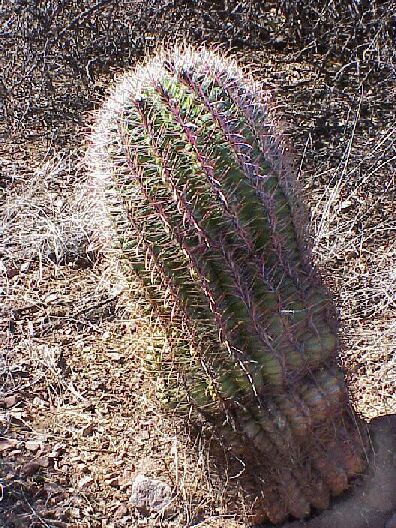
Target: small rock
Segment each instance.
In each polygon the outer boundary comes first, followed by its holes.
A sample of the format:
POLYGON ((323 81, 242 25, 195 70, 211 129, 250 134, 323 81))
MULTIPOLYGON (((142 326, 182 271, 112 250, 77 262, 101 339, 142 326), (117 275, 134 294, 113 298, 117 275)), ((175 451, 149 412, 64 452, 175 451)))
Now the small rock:
POLYGON ((121 519, 126 516, 128 515, 128 509, 126 505, 125 504, 121 504, 115 512, 114 515, 114 519, 116 520, 121 519))
POLYGON ((41 445, 41 443, 36 441, 26 441, 25 444, 26 449, 34 453, 38 451, 40 449, 41 445))
POLYGON ((89 424, 83 428, 81 432, 84 437, 90 436, 92 435, 94 431, 94 427, 93 423, 91 423, 89 424))
POLYGON ((84 477, 78 482, 78 488, 81 490, 86 488, 90 486, 94 481, 94 479, 90 476, 88 475, 84 477))
POLYGON ((23 272, 25 272, 29 269, 30 263, 31 262, 26 262, 24 263, 20 266, 20 270, 23 272))
POLYGON ((14 449, 10 451, 8 455, 11 460, 16 460, 20 458, 20 456, 23 452, 22 450, 18 449, 14 449))
POLYGON ((118 362, 123 362, 123 361, 125 358, 125 356, 116 352, 110 351, 107 353, 107 357, 112 360, 118 362))
POLYGON ((9 396, 4 398, 4 404, 7 409, 12 407, 16 404, 17 400, 16 396, 15 395, 11 395, 9 396))
POLYGON ((347 210, 351 209, 353 207, 353 203, 352 201, 347 199, 347 200, 342 201, 340 205, 340 210, 346 211, 347 210))
POLYGON ((171 500, 171 494, 172 496, 171 488, 168 484, 158 480, 148 478, 143 475, 137 475, 133 481, 131 495, 129 500, 132 505, 145 513, 158 512, 164 510, 169 504, 171 500))

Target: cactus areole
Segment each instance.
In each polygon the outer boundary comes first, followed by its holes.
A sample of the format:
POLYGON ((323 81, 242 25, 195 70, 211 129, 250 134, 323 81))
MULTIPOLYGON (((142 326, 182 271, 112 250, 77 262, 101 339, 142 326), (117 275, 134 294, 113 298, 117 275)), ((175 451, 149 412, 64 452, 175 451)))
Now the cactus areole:
POLYGON ((351 478, 363 470, 362 440, 348 402, 343 376, 337 366, 337 338, 328 294, 310 264, 294 181, 285 143, 276 126, 268 97, 254 80, 231 60, 208 50, 185 47, 156 55, 153 59, 123 77, 101 111, 93 135, 92 156, 95 187, 112 223, 112 254, 119 258, 126 275, 139 283, 142 292, 166 330, 170 351, 159 355, 154 352, 147 359, 150 368, 162 371, 164 400, 178 411, 194 409, 219 431, 227 445, 246 461, 246 471, 256 483, 251 518, 278 523, 288 518, 306 518, 312 511, 327 508, 331 498, 348 488, 351 478))

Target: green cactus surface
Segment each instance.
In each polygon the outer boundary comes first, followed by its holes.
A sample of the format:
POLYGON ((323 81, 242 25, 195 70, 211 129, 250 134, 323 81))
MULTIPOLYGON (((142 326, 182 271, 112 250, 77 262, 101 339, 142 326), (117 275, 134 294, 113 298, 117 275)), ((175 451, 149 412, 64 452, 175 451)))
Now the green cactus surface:
POLYGON ((179 48, 161 53, 122 78, 100 113, 93 136, 91 152, 95 187, 112 223, 111 240, 112 254, 119 258, 126 276, 139 283, 143 298, 151 305, 165 331, 170 345, 168 353, 147 353, 147 368, 162 375, 162 399, 178 412, 197 411, 216 427, 231 448, 246 456, 256 483, 258 511, 252 515, 257 519, 278 523, 290 516, 303 519, 314 509, 327 508, 331 497, 347 489, 351 478, 363 470, 362 441, 349 406, 343 376, 337 365, 338 341, 331 300, 311 264, 304 224, 287 146, 279 131, 268 96, 252 78, 232 61, 206 49, 179 48))

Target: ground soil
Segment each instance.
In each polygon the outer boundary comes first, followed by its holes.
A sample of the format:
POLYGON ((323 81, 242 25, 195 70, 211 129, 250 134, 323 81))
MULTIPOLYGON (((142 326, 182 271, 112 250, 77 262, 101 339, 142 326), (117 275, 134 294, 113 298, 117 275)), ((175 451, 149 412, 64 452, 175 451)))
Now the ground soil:
MULTIPOLYGON (((212 456, 217 448, 209 432, 162 411, 155 397, 155 380, 142 367, 142 356, 148 349, 153 331, 147 316, 124 287, 119 272, 93 251, 89 222, 85 214, 83 188, 87 177, 84 158, 95 113, 116 76, 164 40, 179 38, 216 45, 253 69, 257 78, 271 91, 285 131, 294 149, 296 172, 309 208, 315 262, 334 294, 340 322, 340 362, 347 378, 354 409, 365 420, 396 412, 395 382, 396 302, 395 194, 394 75, 389 50, 373 37, 363 53, 316 47, 292 37, 275 7, 264 16, 255 10, 255 3, 235 2, 235 13, 222 2, 131 2, 63 5, 52 2, 50 14, 45 6, 11 2, 3 9, 4 54, 1 59, 4 72, 0 156, 0 292, 1 382, 0 403, 0 527, 130 527, 245 526, 250 504, 237 484, 232 463, 225 469, 226 456, 212 456), (143 516, 128 503, 133 477, 139 472, 170 483, 174 499, 166 515, 143 516)), ((384 13, 376 37, 388 22, 384 13)))

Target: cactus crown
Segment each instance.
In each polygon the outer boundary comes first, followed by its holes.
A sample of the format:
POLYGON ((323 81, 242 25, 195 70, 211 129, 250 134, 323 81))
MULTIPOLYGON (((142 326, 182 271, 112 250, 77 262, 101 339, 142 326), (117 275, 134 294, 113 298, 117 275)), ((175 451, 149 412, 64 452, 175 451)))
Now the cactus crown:
POLYGON ((163 370, 168 400, 180 409, 193 405, 214 423, 220 424, 231 445, 244 435, 263 455, 267 484, 264 516, 276 522, 290 513, 300 518, 308 514, 311 506, 325 508, 330 494, 338 493, 347 486, 348 477, 356 473, 360 459, 346 421, 345 387, 335 364, 337 341, 329 312, 329 297, 308 264, 297 228, 291 170, 283 140, 279 137, 265 93, 235 63, 207 50, 186 48, 159 54, 147 64, 126 75, 104 107, 96 127, 93 154, 98 187, 112 217, 117 239, 116 254, 122 259, 126 273, 138 277, 144 293, 166 329, 172 348, 168 355, 150 357, 151 366, 163 370), (326 448, 329 441, 333 448, 343 441, 343 456, 333 468, 326 448), (269 498, 274 489, 276 506, 269 498))

